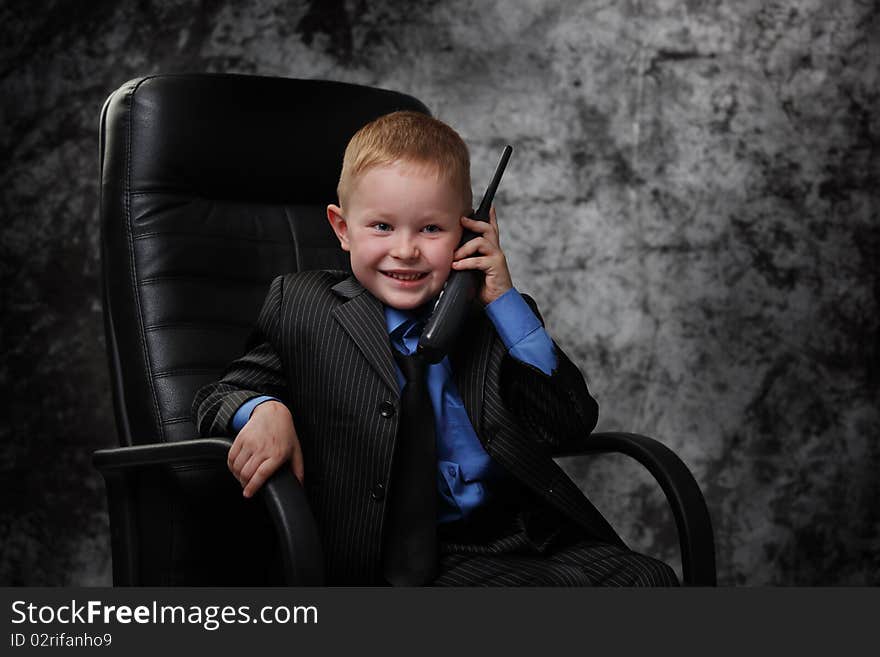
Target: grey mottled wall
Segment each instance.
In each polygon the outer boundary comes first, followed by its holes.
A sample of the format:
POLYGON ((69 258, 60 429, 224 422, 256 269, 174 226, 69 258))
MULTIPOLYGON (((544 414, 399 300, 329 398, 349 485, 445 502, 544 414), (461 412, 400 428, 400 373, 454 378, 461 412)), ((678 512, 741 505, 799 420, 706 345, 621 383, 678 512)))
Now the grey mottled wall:
MULTIPOLYGON (((679 2, 536 0, 529 2, 236 2, 9 2, 0 7, 0 153, 0 308, 0 393, 4 399, 0 444, 0 584, 109 584, 107 524, 102 482, 89 465, 92 450, 115 444, 100 312, 96 181, 97 121, 103 99, 124 80, 153 72, 206 71, 340 79, 413 93, 460 131, 472 148, 475 188, 480 193, 505 141, 516 149, 497 200, 502 236, 516 284, 540 300, 551 332, 583 369, 601 406, 600 428, 644 432, 659 438, 685 458, 706 493, 717 531, 719 576, 722 584, 880 584, 880 459, 879 259, 880 3, 867 1, 679 2)), ((677 550, 661 497, 646 475, 620 458, 591 465, 565 464, 634 547, 676 562, 677 550)))

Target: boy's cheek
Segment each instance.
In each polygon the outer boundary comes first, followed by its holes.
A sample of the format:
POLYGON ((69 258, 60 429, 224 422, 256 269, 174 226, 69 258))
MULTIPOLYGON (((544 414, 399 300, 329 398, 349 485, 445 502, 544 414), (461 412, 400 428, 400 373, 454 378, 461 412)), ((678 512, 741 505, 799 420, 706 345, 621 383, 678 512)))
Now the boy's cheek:
POLYGON ((440 285, 444 285, 452 271, 450 264, 450 268, 443 272, 438 273, 437 280, 440 285))

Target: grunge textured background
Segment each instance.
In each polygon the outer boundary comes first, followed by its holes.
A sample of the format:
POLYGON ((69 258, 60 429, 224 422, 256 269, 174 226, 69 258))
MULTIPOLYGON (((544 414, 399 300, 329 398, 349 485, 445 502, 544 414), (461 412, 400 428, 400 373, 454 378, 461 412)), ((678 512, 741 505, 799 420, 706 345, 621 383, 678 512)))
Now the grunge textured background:
MULTIPOLYGON (((497 199, 502 238, 517 286, 540 301, 550 331, 584 372, 601 408, 600 429, 640 432, 657 437, 682 456, 704 489, 716 529, 719 582, 726 585, 880 585, 880 272, 880 111, 880 3, 867 1, 679 2, 536 0, 529 2, 321 1, 79 2, 4 2, 0 48, 0 310, 0 394, 5 402, 0 442, 0 585, 89 585, 110 583, 109 539, 103 485, 90 463, 92 450, 116 444, 101 322, 97 206, 97 122, 102 102, 125 79, 158 72, 228 72, 352 81, 411 93, 459 130, 472 149, 474 186, 480 195, 505 142, 516 148, 497 199)), ((592 463, 563 463, 634 548, 677 563, 677 542, 660 493, 640 469, 615 456, 592 463)))

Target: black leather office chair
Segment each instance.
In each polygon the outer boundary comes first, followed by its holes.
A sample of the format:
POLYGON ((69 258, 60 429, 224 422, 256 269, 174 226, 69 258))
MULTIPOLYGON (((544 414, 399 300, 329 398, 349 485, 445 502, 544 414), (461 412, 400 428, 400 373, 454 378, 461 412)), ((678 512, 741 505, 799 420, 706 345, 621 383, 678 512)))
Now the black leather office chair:
MULTIPOLYGON (((401 108, 428 112, 418 100, 399 93, 343 83, 248 76, 195 74, 150 76, 126 82, 105 102, 100 123, 101 222, 105 329, 120 447, 96 451, 93 461, 106 480, 109 504, 115 585, 305 585, 323 583, 319 537, 304 492, 288 468, 281 468, 257 494, 261 502, 242 499, 240 487, 225 467, 229 439, 198 439, 189 411, 196 389, 219 376, 226 363, 241 354, 271 279, 280 273, 305 269, 350 268, 325 219, 324 208, 334 197, 344 147, 356 130, 375 117, 401 108)), ((622 452, 642 461, 660 483, 673 510, 680 537, 685 584, 715 584, 714 540, 708 512, 698 485, 682 462, 658 441, 630 434, 596 434, 562 454, 622 452)))

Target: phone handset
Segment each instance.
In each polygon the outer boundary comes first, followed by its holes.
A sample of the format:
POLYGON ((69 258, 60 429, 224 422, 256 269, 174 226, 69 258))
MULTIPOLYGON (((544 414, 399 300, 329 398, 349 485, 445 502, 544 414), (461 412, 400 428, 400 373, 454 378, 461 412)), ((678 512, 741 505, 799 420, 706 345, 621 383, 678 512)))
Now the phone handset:
MULTIPOLYGON (((483 272, 476 270, 453 270, 448 278, 431 315, 420 337, 417 352, 429 363, 439 363, 449 351, 461 328, 470 303, 482 284, 483 272)), ((470 216, 474 219, 488 222, 491 205, 497 188, 512 152, 512 146, 506 145, 492 179, 476 211, 470 216)), ((478 235, 465 229, 459 247, 478 235)))

